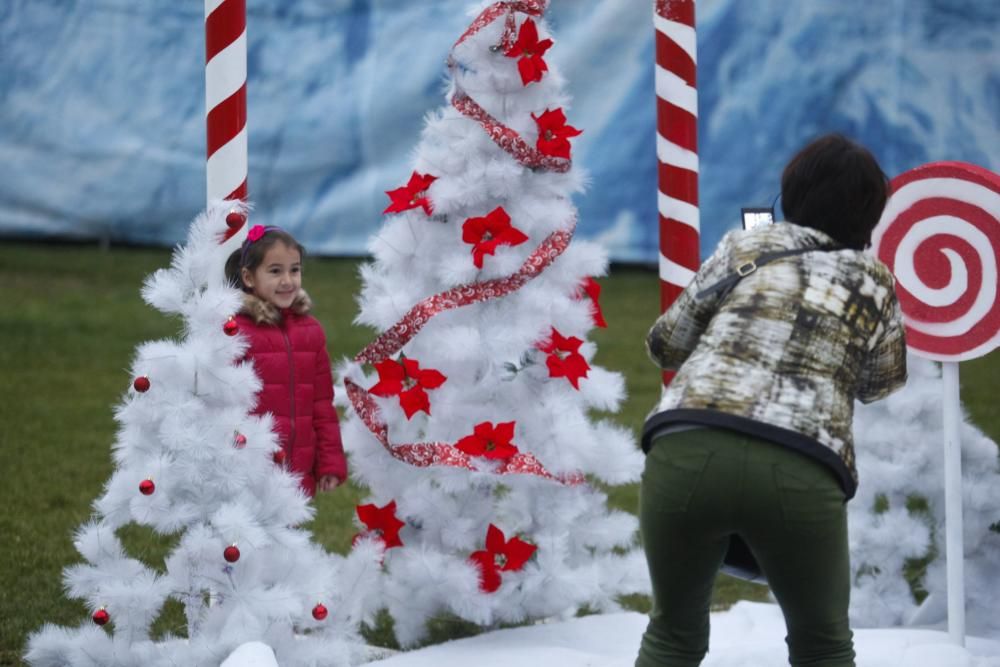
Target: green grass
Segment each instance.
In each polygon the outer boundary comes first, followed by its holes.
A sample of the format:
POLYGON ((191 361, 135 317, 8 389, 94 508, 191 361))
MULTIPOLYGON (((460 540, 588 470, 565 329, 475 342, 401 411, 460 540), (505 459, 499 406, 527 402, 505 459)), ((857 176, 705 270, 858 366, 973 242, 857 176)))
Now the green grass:
MULTIPOLYGON (((111 472, 110 448, 116 432, 111 410, 131 382, 127 370, 137 343, 176 335, 180 326, 143 303, 138 291, 145 276, 169 264, 168 250, 7 243, 0 245, 0 370, 0 439, 3 455, 0 489, 0 665, 17 665, 27 636, 45 622, 73 626, 88 620, 85 606, 63 596, 62 568, 79 560, 72 543, 73 532, 91 515, 91 506, 111 472)), ((599 349, 596 364, 625 373, 629 397, 615 419, 637 431, 659 394, 660 376, 646 358, 642 340, 657 313, 659 284, 655 273, 648 270, 621 268, 602 281, 602 304, 610 327, 591 334, 599 349)), ((332 359, 352 355, 371 339, 372 332, 353 325, 359 281, 354 260, 310 258, 304 279, 330 340, 332 359)), ((973 420, 995 440, 1000 439, 1000 422, 993 389, 1000 364, 995 356, 962 364, 963 401, 973 420)), ((317 519, 309 526, 318 542, 339 553, 349 548, 354 507, 364 492, 351 486, 317 498, 317 519)), ((141 527, 131 527, 125 538, 129 551, 153 565, 172 542, 141 527)), ((739 599, 763 599, 767 589, 720 576, 713 604, 722 608, 739 599)), ((469 625, 446 617, 436 620, 431 635, 438 641, 475 632, 469 625)), ((609 490, 612 505, 635 512, 638 491, 634 485, 609 490)), ((161 618, 156 629, 178 631, 182 626, 180 610, 172 606, 161 618)), ((371 641, 391 644, 389 622, 384 619, 370 632, 371 641)), ((637 596, 624 601, 630 608, 646 611, 649 601, 637 596)))

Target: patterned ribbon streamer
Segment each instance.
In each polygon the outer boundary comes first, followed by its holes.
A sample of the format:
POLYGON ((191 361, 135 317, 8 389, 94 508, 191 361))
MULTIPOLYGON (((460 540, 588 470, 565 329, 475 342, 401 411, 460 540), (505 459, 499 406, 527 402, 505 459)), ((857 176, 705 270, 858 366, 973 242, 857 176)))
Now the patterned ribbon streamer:
POLYGON ((491 115, 463 91, 457 89, 452 99, 452 105, 461 113, 467 117, 477 121, 483 128, 496 145, 513 157, 519 163, 532 169, 543 169, 560 173, 565 173, 572 167, 569 159, 545 155, 529 145, 516 131, 504 125, 491 115))
POLYGON ((552 233, 527 258, 518 271, 506 277, 461 285, 424 299, 411 308, 399 321, 383 333, 356 355, 355 362, 374 364, 399 352, 433 316, 448 310, 504 296, 513 292, 545 270, 568 246, 575 227, 575 219, 569 227, 552 233))
POLYGON ((506 49, 514 42, 514 12, 518 11, 533 16, 541 16, 547 4, 546 0, 509 0, 496 2, 484 9, 480 14, 470 25, 466 31, 454 44, 453 48, 459 45, 497 19, 505 13, 507 14, 507 25, 500 47, 506 49))
MULTIPOLYGON (((457 449, 451 443, 437 442, 413 443, 398 445, 393 445, 389 442, 387 425, 381 420, 377 406, 369 393, 348 378, 344 383, 349 399, 360 418, 390 454, 396 459, 417 467, 442 466, 462 468, 474 471, 480 470, 474 465, 472 457, 457 449)), ((531 453, 518 453, 501 463, 499 467, 492 471, 483 470, 497 475, 514 474, 529 474, 559 482, 566 485, 578 485, 584 481, 583 475, 579 473, 557 476, 550 473, 531 453)))
MULTIPOLYGON (((575 219, 568 228, 554 232, 530 254, 518 271, 506 277, 462 285, 426 298, 416 305, 394 325, 356 355, 355 362, 374 364, 395 354, 420 331, 430 319, 441 312, 505 296, 514 292, 544 271, 568 246, 575 228, 575 219)), ((370 431, 394 458, 419 467, 441 465, 477 470, 472 458, 449 443, 438 442, 392 445, 388 437, 388 427, 378 414, 378 408, 370 393, 349 379, 345 379, 345 387, 352 406, 370 431)), ((532 454, 520 453, 502 463, 493 474, 530 474, 570 485, 577 485, 585 480, 582 474, 552 475, 532 454)))

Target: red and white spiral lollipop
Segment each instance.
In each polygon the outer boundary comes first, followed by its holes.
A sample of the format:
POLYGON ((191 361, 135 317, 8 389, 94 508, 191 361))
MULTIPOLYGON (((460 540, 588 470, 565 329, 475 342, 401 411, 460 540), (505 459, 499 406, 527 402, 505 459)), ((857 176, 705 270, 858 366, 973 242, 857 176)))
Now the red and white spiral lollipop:
POLYGON ((911 351, 923 357, 941 361, 963 361, 981 356, 1000 346, 1000 283, 998 279, 998 258, 1000 254, 1000 176, 976 165, 958 162, 935 162, 921 166, 897 176, 891 183, 892 194, 872 237, 873 252, 891 269, 897 280, 896 288, 906 327, 907 343, 911 351))

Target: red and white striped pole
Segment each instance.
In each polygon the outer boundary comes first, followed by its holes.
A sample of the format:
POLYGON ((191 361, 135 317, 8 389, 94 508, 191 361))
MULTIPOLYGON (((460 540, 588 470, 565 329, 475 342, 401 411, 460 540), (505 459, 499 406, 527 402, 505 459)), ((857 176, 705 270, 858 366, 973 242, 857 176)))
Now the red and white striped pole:
MULTIPOLYGON (((659 214, 659 273, 661 284, 661 312, 665 311, 692 279, 700 263, 699 238, 697 119, 695 0, 656 0, 654 13, 656 62, 655 79, 657 103, 658 210, 659 214)), ((664 376, 664 385, 669 382, 673 374, 668 372, 664 376)))
MULTIPOLYGON (((206 70, 207 180, 207 202, 222 199, 246 200, 248 164, 246 85, 247 73, 246 0, 205 0, 206 70)), ((225 238, 229 239, 244 226, 245 217, 235 213, 226 218, 228 227, 225 238)))

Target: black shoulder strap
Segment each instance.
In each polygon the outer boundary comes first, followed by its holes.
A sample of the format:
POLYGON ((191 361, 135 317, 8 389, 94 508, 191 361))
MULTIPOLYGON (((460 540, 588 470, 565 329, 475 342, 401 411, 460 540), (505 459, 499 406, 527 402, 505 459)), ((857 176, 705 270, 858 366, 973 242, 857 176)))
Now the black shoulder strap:
POLYGON ((819 247, 801 248, 770 252, 759 255, 756 259, 744 263, 737 267, 735 272, 721 279, 712 285, 696 293, 697 301, 720 292, 721 299, 725 297, 736 285, 741 280, 763 266, 781 258, 817 251, 828 251, 833 250, 837 248, 819 247))

